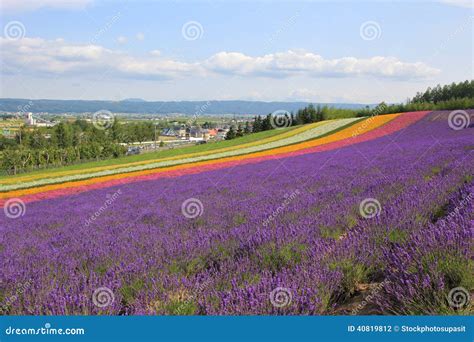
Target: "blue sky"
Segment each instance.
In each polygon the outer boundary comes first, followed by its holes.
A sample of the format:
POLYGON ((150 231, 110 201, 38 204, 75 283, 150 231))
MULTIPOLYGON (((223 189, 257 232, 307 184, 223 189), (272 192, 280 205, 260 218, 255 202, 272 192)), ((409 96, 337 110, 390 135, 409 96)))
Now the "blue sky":
POLYGON ((401 101, 430 86, 473 78, 473 9, 470 1, 422 2, 269 2, 233 2, 135 1, 51 0, 23 1, 3 0, 0 22, 3 29, 1 41, 1 97, 72 99, 98 99, 117 100, 134 97, 150 100, 192 100, 229 99, 372 103, 382 101, 401 101))

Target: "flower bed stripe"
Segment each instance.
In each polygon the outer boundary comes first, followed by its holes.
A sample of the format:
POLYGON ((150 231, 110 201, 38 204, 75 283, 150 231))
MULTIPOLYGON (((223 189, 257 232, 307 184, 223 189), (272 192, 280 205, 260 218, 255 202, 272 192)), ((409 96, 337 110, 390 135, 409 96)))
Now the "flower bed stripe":
MULTIPOLYGON (((295 136, 327 123, 330 121, 325 121, 306 125, 292 129, 290 131, 260 140, 228 147, 207 151, 190 153, 171 157, 153 159, 122 164, 111 165, 79 170, 69 170, 57 172, 51 174, 46 171, 38 174, 21 176, 21 177, 8 178, 4 180, 0 180, 0 186, 3 185, 25 182, 41 179, 54 178, 62 176, 84 174, 107 170, 111 170, 134 166, 143 165, 164 161, 183 159, 185 158, 209 155, 222 152, 237 150, 243 148, 261 145, 276 141, 295 136)), ((333 122, 337 120, 329 120, 333 122)))
POLYGON ((9 198, 21 197, 24 202, 28 202, 72 194, 122 184, 165 177, 173 177, 240 165, 244 163, 254 163, 275 158, 284 158, 297 155, 334 149, 377 138, 398 131, 423 118, 429 112, 415 112, 401 115, 388 115, 366 119, 362 122, 325 137, 308 142, 301 143, 271 150, 243 156, 232 157, 183 165, 179 165, 165 168, 140 171, 131 173, 114 175, 67 183, 56 184, 35 188, 12 191, 0 194, 0 206, 9 198))
POLYGON ((154 169, 183 164, 188 164, 207 160, 224 158, 239 155, 243 155, 276 148, 316 138, 361 119, 351 119, 333 120, 311 126, 314 128, 305 131, 297 135, 265 144, 243 148, 237 150, 211 154, 207 156, 197 156, 190 158, 181 158, 176 160, 162 161, 154 163, 148 163, 144 165, 129 167, 84 174, 75 174, 70 176, 56 177, 15 184, 0 186, 0 192, 23 189, 51 184, 61 183, 111 175, 116 174, 121 174, 150 169, 154 169))

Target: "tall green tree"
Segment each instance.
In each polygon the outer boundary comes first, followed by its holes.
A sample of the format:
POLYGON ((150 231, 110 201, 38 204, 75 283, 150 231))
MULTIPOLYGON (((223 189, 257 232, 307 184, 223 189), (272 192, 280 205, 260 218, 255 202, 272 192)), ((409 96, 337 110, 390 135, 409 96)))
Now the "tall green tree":
POLYGON ((244 134, 248 134, 252 133, 252 130, 249 122, 247 120, 245 126, 244 130, 244 134))
POLYGON ((61 122, 55 126, 54 133, 54 138, 56 139, 56 143, 58 147, 62 148, 66 148, 72 146, 73 140, 73 136, 72 131, 70 125, 65 124, 64 122, 61 122))
POLYGON ((239 123, 236 133, 236 137, 242 137, 244 134, 242 127, 241 123, 240 125, 239 123))
POLYGON ((254 133, 262 131, 262 121, 260 116, 259 115, 255 117, 254 121, 253 130, 252 130, 254 133))
POLYGON ((236 133, 232 125, 229 129, 230 130, 226 133, 225 140, 231 140, 235 138, 236 138, 236 133))

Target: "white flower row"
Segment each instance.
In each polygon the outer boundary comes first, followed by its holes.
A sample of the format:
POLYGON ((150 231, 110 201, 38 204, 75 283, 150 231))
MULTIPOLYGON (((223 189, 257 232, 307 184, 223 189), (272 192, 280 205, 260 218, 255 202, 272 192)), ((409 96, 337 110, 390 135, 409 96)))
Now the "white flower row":
POLYGON ((301 142, 319 137, 338 129, 355 121, 359 120, 359 118, 351 118, 347 119, 341 119, 328 121, 328 122, 290 137, 259 145, 207 155, 174 160, 155 162, 147 164, 134 166, 101 171, 90 173, 42 179, 28 182, 24 182, 17 184, 6 185, 0 186, 0 191, 9 191, 57 183, 61 183, 111 175, 115 174, 132 172, 177 165, 235 156, 240 155, 263 151, 301 142))

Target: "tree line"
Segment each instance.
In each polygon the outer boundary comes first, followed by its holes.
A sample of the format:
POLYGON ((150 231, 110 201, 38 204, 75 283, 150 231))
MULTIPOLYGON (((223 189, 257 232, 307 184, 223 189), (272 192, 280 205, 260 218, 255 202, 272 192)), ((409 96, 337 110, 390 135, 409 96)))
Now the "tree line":
MULTIPOLYGON (((439 85, 433 88, 429 88, 424 92, 418 92, 413 98, 409 99, 404 103, 392 104, 387 104, 383 102, 374 107, 366 106, 365 108, 357 110, 336 108, 327 106, 315 106, 311 104, 304 108, 300 109, 295 113, 288 113, 286 119, 289 124, 286 126, 292 126, 306 124, 331 119, 359 117, 425 110, 444 110, 465 109, 474 108, 474 80, 466 81, 443 86, 439 85)), ((271 130, 277 128, 272 123, 272 113, 265 116, 254 116, 252 127, 239 135, 233 127, 226 136, 226 139, 233 139, 245 134, 271 130)))
POLYGON ((404 103, 386 105, 385 103, 380 104, 379 106, 383 104, 383 110, 372 108, 366 108, 357 112, 358 117, 374 115, 374 113, 381 114, 387 114, 405 112, 427 110, 444 110, 467 109, 474 108, 474 80, 465 80, 467 81, 456 83, 454 82, 448 85, 442 86, 438 84, 435 88, 428 87, 424 92, 418 92, 413 98, 409 99, 404 103))
POLYGON ((458 83, 453 82, 452 84, 442 86, 438 84, 436 87, 432 88, 429 87, 424 93, 418 92, 415 97, 411 99, 410 103, 431 103, 436 104, 442 102, 446 102, 455 99, 465 99, 474 98, 474 80, 469 81, 468 80, 458 83))
POLYGON ((330 119, 350 117, 355 117, 355 112, 348 109, 341 109, 318 105, 309 104, 308 106, 298 110, 296 113, 284 112, 279 113, 281 121, 281 125, 276 121, 278 120, 272 112, 263 117, 258 115, 253 118, 252 123, 246 122, 243 128, 241 124, 236 128, 231 126, 226 136, 226 140, 232 139, 251 133, 266 131, 278 128, 294 126, 317 122, 330 119))
MULTIPOLYGON (((120 123, 116 117, 108 129, 99 129, 91 123, 82 119, 71 122, 63 121, 52 127, 30 128, 22 126, 13 139, 0 136, 0 145, 1 169, 8 174, 12 174, 37 169, 69 165, 87 161, 100 160, 120 157, 126 155, 126 147, 119 143, 125 143, 149 141, 154 139, 155 129, 154 123, 147 121, 128 123, 120 123)), ((160 130, 162 126, 158 125, 155 130, 160 130)))

